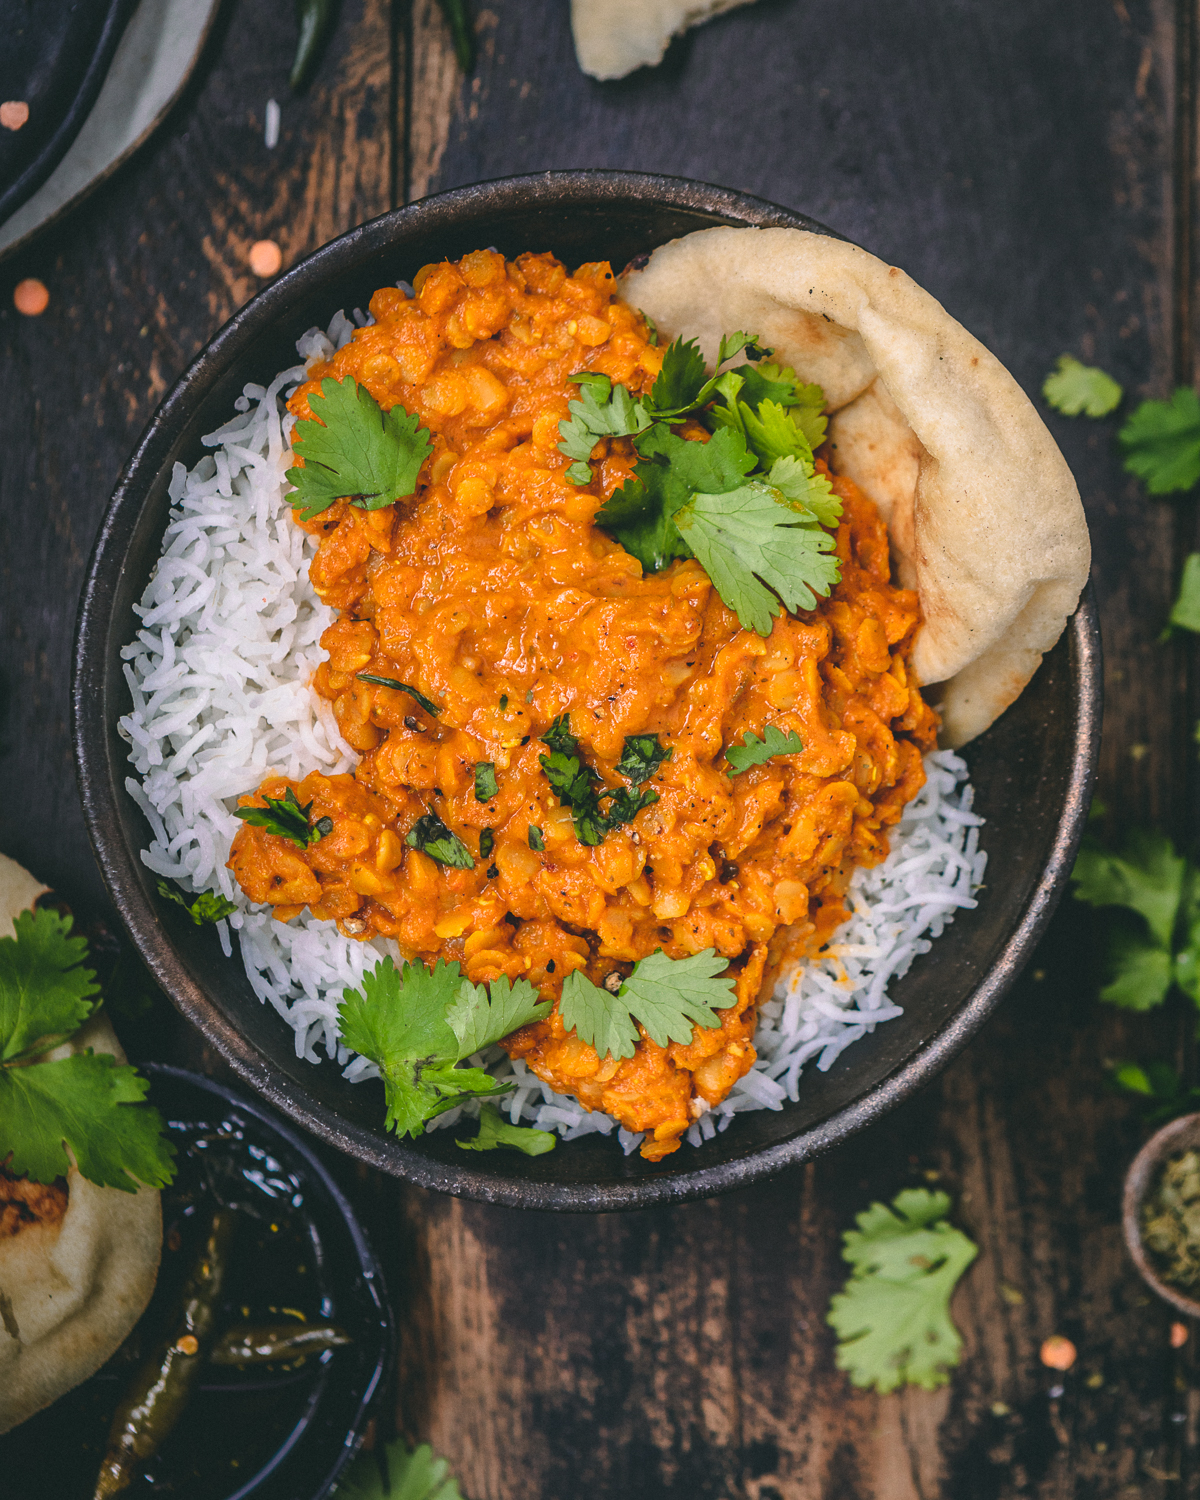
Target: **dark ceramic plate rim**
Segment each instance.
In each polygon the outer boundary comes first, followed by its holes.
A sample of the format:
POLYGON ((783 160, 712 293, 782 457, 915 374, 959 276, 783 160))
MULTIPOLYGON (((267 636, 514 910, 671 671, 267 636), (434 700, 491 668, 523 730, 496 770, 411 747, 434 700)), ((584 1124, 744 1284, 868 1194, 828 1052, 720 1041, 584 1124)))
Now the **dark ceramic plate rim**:
POLYGON ((817 1155, 870 1124, 932 1079, 966 1044, 1004 997, 1034 949, 1061 897, 1085 822, 1096 768, 1100 731, 1100 637, 1090 586, 1066 627, 1079 683, 1067 789, 1045 871, 1001 953, 951 1019, 873 1089, 806 1131, 744 1157, 707 1167, 665 1170, 652 1178, 596 1186, 497 1179, 467 1162, 449 1169, 396 1138, 359 1126, 274 1074, 273 1065, 220 1013, 172 952, 141 881, 137 860, 120 833, 118 809, 126 769, 110 765, 107 726, 87 709, 104 698, 108 608, 136 521, 193 403, 276 321, 318 284, 372 250, 388 246, 397 222, 429 232, 452 232, 461 210, 483 202, 496 209, 545 201, 557 208, 639 198, 748 224, 792 225, 832 233, 801 214, 733 190, 673 177, 618 171, 590 170, 531 174, 458 188, 373 220, 320 248, 254 298, 215 335, 161 403, 119 480, 97 536, 81 595, 72 683, 72 729, 80 791, 89 836, 109 892, 141 955, 176 1005, 259 1094, 320 1138, 372 1165, 427 1188, 512 1207, 584 1212, 629 1209, 706 1197, 756 1181, 817 1155))
POLYGON ((14 181, 0 193, 0 223, 4 222, 40 188, 58 165, 79 133, 99 93, 124 30, 136 7, 137 0, 112 0, 93 56, 68 111, 36 157, 14 181))
MULTIPOLYGON (((311 1494, 311 1500, 323 1500, 331 1494, 360 1449, 369 1413, 390 1365, 394 1348, 394 1321, 381 1266, 349 1200, 304 1139, 258 1101, 202 1075, 167 1064, 144 1063, 139 1066, 155 1085, 169 1085, 174 1080, 214 1096, 225 1109, 232 1107, 248 1115, 280 1137, 304 1162, 306 1172, 329 1199, 347 1227, 363 1279, 370 1288, 379 1311, 381 1335, 374 1365, 353 1414, 353 1419, 334 1461, 311 1494)), ((264 1485, 270 1484, 274 1471, 275 1458, 255 1478, 252 1489, 239 1489, 233 1499, 243 1494, 251 1498, 264 1485)), ((286 1436, 280 1452, 290 1452, 286 1436)))

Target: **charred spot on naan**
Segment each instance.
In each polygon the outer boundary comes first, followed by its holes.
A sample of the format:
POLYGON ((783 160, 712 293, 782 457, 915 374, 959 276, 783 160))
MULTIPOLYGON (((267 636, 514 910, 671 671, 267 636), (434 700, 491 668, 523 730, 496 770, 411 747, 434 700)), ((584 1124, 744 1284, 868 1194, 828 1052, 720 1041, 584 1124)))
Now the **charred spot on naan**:
POLYGON ((35 1183, 24 1177, 16 1177, 0 1166, 0 1240, 14 1237, 22 1232, 35 1227, 56 1228, 65 1216, 68 1202, 68 1185, 62 1177, 49 1184, 35 1183))

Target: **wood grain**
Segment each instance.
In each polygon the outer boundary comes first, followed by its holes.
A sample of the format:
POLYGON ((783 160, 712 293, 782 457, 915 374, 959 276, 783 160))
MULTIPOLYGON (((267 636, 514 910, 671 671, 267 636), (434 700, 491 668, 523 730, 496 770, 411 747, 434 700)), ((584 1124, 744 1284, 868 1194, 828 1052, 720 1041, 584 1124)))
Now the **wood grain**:
MULTIPOLYGON (((476 8, 480 63, 469 83, 458 75, 436 0, 345 0, 331 50, 303 99, 287 94, 291 9, 272 0, 230 0, 196 78, 164 129, 79 213, 0 271, 0 364, 10 436, 0 456, 0 846, 53 882, 84 914, 107 912, 76 804, 65 717, 75 596, 106 497, 153 406, 212 332, 258 288, 245 259, 254 239, 276 238, 286 262, 405 197, 504 173, 593 164, 672 172, 733 184, 809 212, 906 267, 1001 356, 1032 395, 1064 350, 1108 367, 1136 398, 1171 388, 1177 290, 1172 212, 1177 18, 1170 0, 1037 0, 900 8, 853 0, 762 0, 688 35, 657 69, 608 86, 582 78, 573 61, 564 0, 492 0, 476 8), (53 302, 42 320, 18 319, 8 294, 24 274, 46 280, 53 302), (274 153, 261 140, 269 97, 283 105, 283 135, 274 153)), ((1096 1006, 1092 929, 1079 911, 1065 908, 1010 1003, 936 1085, 828 1158, 723 1200, 611 1218, 527 1215, 434 1197, 335 1160, 385 1259, 403 1336, 395 1404, 402 1429, 451 1457, 472 1500, 703 1500, 989 1500, 1198 1496, 1200 1401, 1191 1348, 1169 1354, 1166 1312, 1150 1302, 1124 1256, 1117 1227, 1120 1173, 1142 1135, 1133 1109, 1103 1089, 1105 1058, 1171 1056, 1191 1022, 1177 1013, 1125 1018, 1096 1006), (827 1300, 843 1278, 838 1236, 869 1201, 929 1182, 945 1187, 981 1252, 953 1304, 967 1347, 951 1387, 884 1398, 853 1390, 834 1366, 827 1300), (1081 1358, 1064 1378, 1039 1365, 1040 1340, 1059 1331, 1076 1341, 1081 1358)), ((1113 454, 1113 425, 1051 419, 1089 509, 1109 684, 1101 790, 1114 823, 1187 818, 1189 646, 1156 644, 1193 518, 1184 508, 1145 499, 1113 454)), ((161 1013, 125 1037, 128 1049, 218 1070, 183 1027, 161 1013)))

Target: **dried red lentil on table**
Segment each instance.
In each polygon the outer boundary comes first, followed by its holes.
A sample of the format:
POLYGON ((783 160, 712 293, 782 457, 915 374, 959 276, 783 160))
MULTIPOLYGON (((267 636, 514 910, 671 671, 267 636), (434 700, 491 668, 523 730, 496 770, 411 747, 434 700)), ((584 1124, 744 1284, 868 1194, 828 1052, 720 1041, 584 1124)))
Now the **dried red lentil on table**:
MULTIPOLYGON (((384 934, 427 962, 456 959, 473 982, 524 975, 550 1000, 575 968, 597 982, 658 949, 677 959, 710 947, 729 959, 737 995, 719 1027, 662 1048, 643 1034, 632 1059, 602 1058, 552 1015, 507 1037, 504 1047, 552 1087, 646 1135, 642 1154, 657 1160, 753 1065, 757 1000, 782 963, 819 950, 846 915, 842 900, 854 865, 875 865, 887 854, 887 829, 925 782, 921 754, 934 745, 938 718, 923 701, 907 664, 920 613, 915 593, 891 586, 887 531, 873 504, 846 478, 832 478, 844 510, 836 541, 842 581, 814 612, 780 616, 767 639, 741 627, 695 560, 675 562, 654 576, 593 523, 598 506, 629 476, 637 457, 627 439, 602 440, 593 453, 593 483, 571 485, 558 444, 578 370, 600 371, 638 395, 651 386, 663 359, 639 313, 621 302, 607 262, 568 271, 550 255, 483 252, 421 270, 413 299, 389 286, 370 300, 374 320, 295 392, 289 408, 303 419, 322 378, 354 376, 386 410, 397 404, 420 417, 434 441, 414 498, 373 512, 342 501, 304 525, 320 542, 309 572, 317 594, 339 612, 313 683, 361 760, 353 775, 269 778, 251 803, 293 789, 334 831, 304 850, 262 828, 242 826, 228 861, 245 893, 286 921, 306 908, 359 939, 384 934), (582 844, 539 765, 540 737, 565 712, 585 758, 611 786, 626 735, 655 732, 673 752, 652 779, 661 799, 592 848, 582 844), (723 749, 770 723, 799 735, 805 750, 730 777, 723 749), (406 833, 432 809, 476 856, 473 870, 445 868, 405 842, 406 833), (433 716, 405 692, 360 681, 360 671, 414 685, 440 709, 433 716), (499 791, 489 802, 476 799, 475 764, 494 762, 499 791), (492 853, 479 857, 483 830, 493 830, 492 853), (543 849, 530 848, 530 827, 542 830, 543 849)), ((706 442, 705 429, 690 422, 682 435, 706 442)))

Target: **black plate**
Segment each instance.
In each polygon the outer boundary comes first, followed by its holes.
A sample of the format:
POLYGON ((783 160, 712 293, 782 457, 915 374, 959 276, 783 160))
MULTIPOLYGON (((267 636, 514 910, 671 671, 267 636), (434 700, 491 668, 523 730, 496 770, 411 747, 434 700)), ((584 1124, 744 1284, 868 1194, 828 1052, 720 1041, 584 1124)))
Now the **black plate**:
MULTIPOLYGON (((198 1075, 154 1064, 142 1066, 151 1079, 150 1097, 165 1117, 177 1146, 178 1180, 163 1193, 164 1231, 189 1232, 189 1187, 203 1180, 207 1152, 184 1159, 184 1144, 198 1135, 220 1133, 229 1141, 228 1170, 221 1173, 221 1193, 247 1205, 234 1242, 233 1279, 238 1259, 259 1256, 255 1232, 267 1243, 260 1258, 280 1267, 279 1287, 268 1295, 286 1305, 293 1298, 345 1328, 355 1342, 292 1370, 263 1367, 250 1371, 206 1370, 185 1414, 148 1473, 137 1481, 131 1494, 221 1500, 323 1500, 358 1451, 371 1406, 394 1355, 391 1317, 381 1271, 353 1210, 309 1146, 260 1104, 198 1075), (293 1258, 307 1263, 305 1275, 286 1280, 293 1258)), ((98 1373, 0 1440, 0 1492, 6 1500, 90 1500, 112 1411, 160 1325, 190 1252, 180 1248, 180 1264, 172 1266, 173 1252, 166 1247, 156 1297, 128 1341, 98 1373)))
POLYGON ((4 221, 41 186, 61 160, 83 124, 99 92, 126 24, 138 0, 0 0, 0 101, 25 101, 31 110, 28 122, 17 131, 0 128, 0 222, 4 221))
POLYGON ((492 245, 507 253, 549 248, 570 263, 606 258, 618 266, 677 235, 718 224, 792 226, 830 233, 800 214, 730 190, 668 177, 593 171, 538 174, 477 185, 430 198, 364 225, 315 252, 252 301, 218 333, 163 402, 117 487, 91 557, 79 617, 73 690, 74 734, 79 780, 90 836, 108 887, 144 958, 175 1003, 257 1090, 322 1138, 387 1171, 439 1190, 514 1206, 596 1211, 709 1196, 810 1157, 871 1122, 927 1081, 965 1044, 1012 985, 1064 890, 1087 812, 1099 743, 1101 692, 1099 634, 1090 592, 1021 698, 967 751, 989 857, 987 888, 977 910, 964 912, 891 993, 906 1013, 847 1050, 827 1073, 806 1071, 797 1105, 739 1116, 725 1133, 696 1149, 686 1145, 660 1164, 624 1156, 615 1140, 591 1135, 531 1160, 511 1152, 467 1156, 446 1131, 403 1142, 385 1133, 379 1085, 349 1085, 331 1063, 314 1067, 295 1058, 293 1032, 255 998, 238 962, 223 959, 214 933, 193 929, 183 914, 163 913, 138 852, 148 841, 148 826, 123 786, 130 769, 116 720, 131 707, 119 654, 137 627, 132 611, 158 555, 169 508, 167 484, 175 460, 190 466, 201 457, 200 436, 225 422, 245 382, 264 382, 295 359, 295 339, 342 307, 365 306, 376 287, 409 278, 422 264, 492 245))

